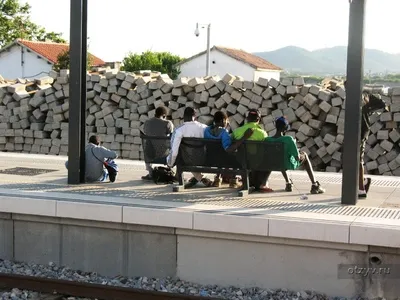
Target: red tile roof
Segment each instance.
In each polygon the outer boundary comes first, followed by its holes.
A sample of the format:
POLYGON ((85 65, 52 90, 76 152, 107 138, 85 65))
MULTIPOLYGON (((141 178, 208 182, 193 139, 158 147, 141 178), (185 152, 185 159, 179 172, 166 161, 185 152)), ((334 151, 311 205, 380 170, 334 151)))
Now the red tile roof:
POLYGON ((269 62, 262 58, 244 51, 242 50, 223 47, 217 46, 215 46, 215 49, 218 50, 235 59, 243 62, 255 68, 265 69, 272 70, 281 70, 283 69, 269 62))
MULTIPOLYGON (((65 44, 49 42, 41 42, 18 39, 17 42, 22 45, 28 48, 32 51, 35 52, 49 61, 54 64, 57 60, 58 55, 64 51, 69 51, 69 44, 65 44)), ((99 58, 89 53, 89 57, 91 57, 93 66, 100 66, 105 64, 105 62, 99 58)))

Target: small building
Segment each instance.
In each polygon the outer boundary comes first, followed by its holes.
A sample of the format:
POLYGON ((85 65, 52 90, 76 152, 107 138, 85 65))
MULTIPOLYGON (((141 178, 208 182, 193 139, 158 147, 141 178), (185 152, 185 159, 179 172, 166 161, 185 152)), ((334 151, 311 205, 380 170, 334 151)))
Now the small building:
MULTIPOLYGON (((69 45, 65 44, 49 42, 41 42, 18 39, 0 50, 0 74, 6 79, 13 80, 17 78, 33 78, 49 72, 57 61, 58 55, 69 50, 69 45)), ((101 66, 105 64, 105 62, 96 56, 90 54, 93 66, 101 66)))
MULTIPOLYGON (((241 76, 244 80, 255 81, 261 78, 280 80, 280 74, 283 70, 279 67, 269 62, 262 58, 242 50, 235 49, 217 46, 215 46, 210 49, 210 75, 218 75, 222 78, 225 74, 229 73, 236 76, 241 76)), ((204 51, 184 60, 175 66, 179 66, 181 72, 179 77, 202 77, 206 75, 206 51, 204 51)))

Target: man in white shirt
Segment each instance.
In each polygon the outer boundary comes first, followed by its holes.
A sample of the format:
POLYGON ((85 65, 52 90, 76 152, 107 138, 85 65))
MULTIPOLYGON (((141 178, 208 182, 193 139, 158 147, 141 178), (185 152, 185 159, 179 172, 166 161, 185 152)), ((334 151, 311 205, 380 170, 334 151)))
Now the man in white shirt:
MULTIPOLYGON (((187 107, 184 112, 184 123, 180 126, 175 129, 172 135, 171 142, 171 149, 170 153, 167 158, 167 162, 168 166, 173 167, 176 161, 178 154, 182 138, 186 137, 191 138, 204 138, 204 131, 207 125, 201 123, 195 120, 195 111, 192 107, 187 107)), ((200 173, 193 173, 192 172, 193 176, 185 186, 185 188, 190 188, 196 185, 200 181, 206 186, 212 186, 212 181, 204 176, 200 173)))

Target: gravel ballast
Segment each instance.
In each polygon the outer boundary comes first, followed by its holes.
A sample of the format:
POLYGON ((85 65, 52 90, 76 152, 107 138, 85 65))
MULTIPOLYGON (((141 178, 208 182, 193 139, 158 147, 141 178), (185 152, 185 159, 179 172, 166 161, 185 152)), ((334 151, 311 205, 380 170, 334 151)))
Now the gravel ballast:
MULTIPOLYGON (((181 280, 176 277, 157 278, 116 276, 112 278, 103 276, 95 272, 84 272, 77 270, 73 270, 67 267, 58 266, 51 262, 47 265, 20 263, 4 260, 0 260, 0 273, 7 273, 41 277, 53 279, 58 279, 98 284, 123 287, 137 288, 146 290, 167 292, 191 295, 196 296, 204 296, 236 300, 322 300, 343 300, 347 298, 331 297, 312 291, 290 291, 286 289, 271 290, 254 287, 254 288, 224 287, 213 285, 201 285, 181 280)), ((38 293, 13 289, 12 291, 0 292, 0 300, 7 299, 17 300, 22 299, 38 299, 38 293)), ((362 300, 362 298, 353 298, 353 300, 362 300)))

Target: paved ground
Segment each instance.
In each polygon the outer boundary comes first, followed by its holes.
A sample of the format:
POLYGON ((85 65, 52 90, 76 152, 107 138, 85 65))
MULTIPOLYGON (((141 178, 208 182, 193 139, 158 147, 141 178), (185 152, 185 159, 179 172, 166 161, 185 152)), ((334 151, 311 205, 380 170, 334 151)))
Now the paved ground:
MULTIPOLYGON (((327 191, 324 195, 309 195, 310 185, 306 173, 302 171, 294 171, 289 174, 294 182, 294 191, 290 193, 284 191, 285 181, 280 173, 273 173, 270 178, 270 185, 276 192, 268 194, 253 194, 246 198, 237 198, 237 191, 226 186, 219 188, 206 188, 201 185, 197 188, 178 193, 172 193, 172 186, 164 185, 156 185, 151 182, 144 182, 139 178, 146 173, 143 162, 135 161, 119 160, 120 168, 120 173, 116 183, 72 185, 67 185, 67 171, 64 166, 66 157, 38 155, 32 155, 13 153, 0 153, 0 194, 4 196, 8 193, 15 193, 19 191, 23 194, 29 192, 35 192, 38 196, 47 194, 60 193, 67 195, 96 196, 99 201, 105 201, 112 198, 113 202, 118 201, 129 204, 131 199, 154 201, 167 201, 171 203, 183 203, 187 206, 193 204, 214 205, 220 207, 235 207, 243 209, 270 209, 277 206, 285 206, 300 204, 299 210, 303 211, 311 208, 315 209, 327 206, 340 206, 341 184, 341 175, 333 173, 317 173, 317 178, 327 191), (36 175, 26 171, 25 175, 13 175, 14 168, 21 168, 44 169, 46 173, 36 175), (308 198, 304 200, 304 194, 308 198), (303 204, 314 204, 311 206, 303 204)), ((359 200, 357 206, 372 207, 400 208, 400 180, 396 177, 372 176, 373 180, 367 200, 359 200)), ((184 177, 189 178, 190 173, 184 177)))

